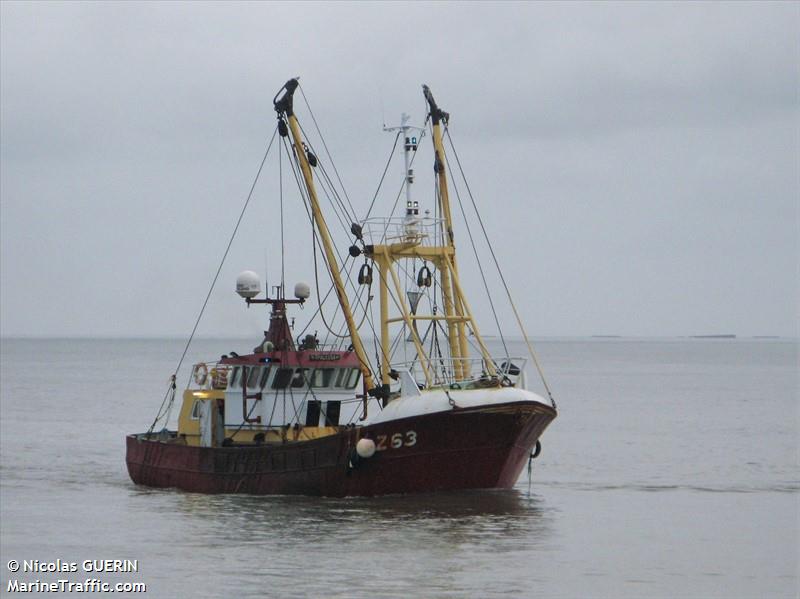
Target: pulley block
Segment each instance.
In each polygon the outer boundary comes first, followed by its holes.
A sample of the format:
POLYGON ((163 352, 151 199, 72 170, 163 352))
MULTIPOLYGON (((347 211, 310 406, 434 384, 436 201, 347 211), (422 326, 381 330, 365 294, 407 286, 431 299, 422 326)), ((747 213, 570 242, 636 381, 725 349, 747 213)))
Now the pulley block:
POLYGON ((364 263, 361 268, 358 275, 358 283, 362 285, 370 285, 373 279, 372 276, 372 267, 368 263, 364 263))
POLYGON ((430 287, 432 284, 432 273, 427 265, 423 265, 420 269, 417 276, 417 285, 420 287, 430 287))

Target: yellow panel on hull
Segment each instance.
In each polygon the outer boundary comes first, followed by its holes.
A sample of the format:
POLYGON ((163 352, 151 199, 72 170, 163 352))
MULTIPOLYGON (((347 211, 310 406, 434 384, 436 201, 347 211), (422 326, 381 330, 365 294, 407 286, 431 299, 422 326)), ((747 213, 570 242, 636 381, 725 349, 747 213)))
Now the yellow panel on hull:
MULTIPOLYGON (((265 444, 280 444, 288 442, 305 441, 332 435, 338 432, 338 427, 329 426, 319 427, 302 426, 296 427, 292 426, 288 428, 273 428, 269 429, 247 428, 225 428, 225 438, 231 438, 236 443, 255 443, 256 434, 264 437, 257 442, 265 444)), ((185 390, 183 394, 183 401, 179 415, 178 430, 178 435, 187 445, 200 446, 200 421, 194 408, 197 401, 224 401, 225 394, 224 390, 185 390)))

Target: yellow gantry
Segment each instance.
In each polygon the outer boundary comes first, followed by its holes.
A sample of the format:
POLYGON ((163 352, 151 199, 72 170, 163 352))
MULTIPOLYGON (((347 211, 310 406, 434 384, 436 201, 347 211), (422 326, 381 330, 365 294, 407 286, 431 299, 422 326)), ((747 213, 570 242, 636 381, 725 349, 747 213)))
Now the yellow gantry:
MULTIPOLYGON (((365 246, 365 255, 372 259, 379 269, 381 376, 383 391, 388 391, 391 377, 391 367, 389 361, 391 342, 389 324, 403 322, 408 326, 428 387, 437 383, 434 376, 435 369, 413 324, 417 320, 446 321, 454 379, 459 382, 471 377, 467 333, 467 326, 471 330, 479 347, 484 364, 484 371, 491 376, 497 376, 494 364, 475 323, 460 283, 456 258, 452 218, 448 192, 445 151, 442 140, 441 122, 449 116, 438 108, 427 86, 422 86, 429 104, 432 123, 439 210, 441 214, 441 245, 422 245, 423 236, 410 236, 398 243, 365 246), (427 316, 413 314, 406 302, 395 266, 395 261, 416 258, 431 262, 439 271, 444 314, 427 316), (390 317, 389 308, 390 296, 399 313, 399 317, 390 317)), ((320 207, 311 169, 297 119, 292 110, 292 95, 297 85, 296 80, 291 80, 285 85, 286 94, 275 102, 277 112, 285 115, 293 145, 307 191, 313 220, 319 231, 328 269, 345 318, 354 349, 360 363, 366 390, 371 391, 375 387, 368 359, 345 290, 329 230, 320 207)))
POLYGON ((414 320, 443 320, 447 323, 449 347, 453 365, 453 375, 456 380, 465 380, 471 377, 467 333, 467 325, 471 329, 479 346, 486 372, 491 376, 497 375, 494 364, 475 323, 460 284, 456 257, 451 209, 449 199, 446 170, 446 156, 442 140, 441 121, 447 119, 447 114, 438 108, 427 86, 422 86, 429 105, 432 122, 439 209, 442 216, 442 245, 420 245, 421 239, 411 239, 402 243, 368 246, 368 253, 376 262, 381 272, 380 280, 381 316, 381 344, 384 357, 381 372, 383 384, 388 384, 390 369, 387 362, 390 349, 389 323, 405 322, 408 326, 428 384, 431 384, 433 366, 412 324, 414 320), (393 262, 407 258, 418 258, 432 262, 439 271, 444 307, 444 315, 420 316, 411 313, 406 307, 393 262), (389 318, 387 305, 390 281, 394 283, 396 295, 395 302, 401 313, 399 317, 389 318))

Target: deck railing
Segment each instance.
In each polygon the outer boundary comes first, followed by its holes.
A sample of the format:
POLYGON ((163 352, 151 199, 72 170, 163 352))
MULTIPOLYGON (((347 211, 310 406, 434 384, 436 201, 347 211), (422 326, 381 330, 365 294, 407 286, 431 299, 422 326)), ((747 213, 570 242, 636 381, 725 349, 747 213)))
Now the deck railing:
MULTIPOLYGON (((491 383, 491 377, 482 358, 443 358, 431 360, 430 371, 434 385, 472 386, 491 383), (457 374, 456 363, 458 363, 458 371, 467 371, 469 375, 457 374)), ((188 388, 203 390, 225 390, 230 383, 234 366, 217 362, 200 362, 193 365, 188 388)), ((522 357, 501 357, 493 359, 496 377, 502 383, 517 386, 524 381, 524 373, 527 359, 522 357)), ((418 359, 410 362, 391 364, 395 370, 408 370, 413 378, 420 384, 424 384, 426 379, 422 365, 418 359)))
MULTIPOLYGON (((437 359, 433 358, 430 365, 431 369, 430 373, 435 385, 447 385, 468 386, 474 384, 489 383, 491 379, 489 372, 482 358, 445 358, 437 359), (467 366, 468 376, 457 375, 456 362, 462 372, 467 366)), ((502 357, 493 359, 496 376, 503 383, 516 386, 524 376, 524 370, 527 359, 520 357, 502 357)), ((392 364, 395 369, 404 369, 409 371, 414 379, 421 385, 426 381, 423 367, 418 359, 407 363, 392 364)))
POLYGON ((443 219, 415 216, 385 218, 381 217, 371 218, 362 222, 362 231, 365 242, 373 245, 397 243, 410 243, 418 245, 432 245, 438 236, 441 236, 443 219))

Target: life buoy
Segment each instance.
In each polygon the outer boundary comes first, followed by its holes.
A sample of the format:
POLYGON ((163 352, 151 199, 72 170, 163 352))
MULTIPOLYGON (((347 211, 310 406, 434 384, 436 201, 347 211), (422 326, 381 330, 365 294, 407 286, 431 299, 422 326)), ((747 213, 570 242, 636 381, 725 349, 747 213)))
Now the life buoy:
POLYGON ((194 379, 195 383, 199 386, 204 386, 208 378, 208 369, 205 363, 200 363, 195 366, 194 373, 194 379))

